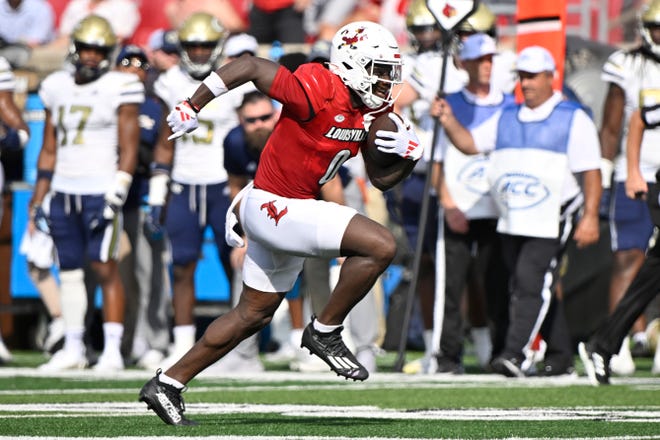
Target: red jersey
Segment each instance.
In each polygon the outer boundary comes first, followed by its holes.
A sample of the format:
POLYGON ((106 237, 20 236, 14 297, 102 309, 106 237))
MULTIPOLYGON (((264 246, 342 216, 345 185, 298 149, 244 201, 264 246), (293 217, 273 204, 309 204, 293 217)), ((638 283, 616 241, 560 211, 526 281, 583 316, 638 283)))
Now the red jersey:
POLYGON ((257 188, 290 198, 314 198, 318 195, 321 185, 330 180, 346 160, 357 154, 361 144, 367 138, 362 116, 371 110, 366 107, 354 108, 351 103, 350 92, 338 76, 332 73, 319 63, 310 63, 301 65, 294 74, 280 66, 269 92, 270 96, 283 104, 281 115, 261 155, 254 182, 257 188))

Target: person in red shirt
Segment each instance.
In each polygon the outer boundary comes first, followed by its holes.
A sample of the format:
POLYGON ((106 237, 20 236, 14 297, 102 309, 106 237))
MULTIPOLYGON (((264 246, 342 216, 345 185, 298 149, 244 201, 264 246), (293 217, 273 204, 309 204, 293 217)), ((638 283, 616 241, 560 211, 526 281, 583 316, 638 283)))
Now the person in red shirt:
MULTIPOLYGON (((345 206, 316 199, 321 187, 336 174, 341 164, 361 150, 365 153, 368 125, 375 116, 392 110, 392 87, 401 81, 401 55, 395 39, 383 26, 372 22, 355 22, 342 27, 333 38, 330 59, 327 68, 318 63, 303 64, 293 73, 278 64, 259 57, 241 57, 211 73, 189 99, 177 105, 167 118, 175 138, 197 129, 197 112, 216 97, 248 81, 283 105, 280 118, 262 153, 254 182, 235 197, 227 215, 226 238, 229 244, 240 247, 244 242, 233 228, 238 222, 233 208, 237 207, 241 226, 249 242, 243 268, 243 290, 238 306, 213 322, 192 349, 164 373, 160 371, 140 390, 140 398, 168 424, 185 425, 195 423, 185 417, 181 391, 192 378, 223 356, 241 341, 266 325, 301 271, 305 257, 345 257, 338 282, 326 306, 304 330, 301 345, 327 363, 334 372, 348 379, 366 380, 368 372, 342 342, 341 324, 350 310, 363 298, 390 263, 396 252, 395 238, 387 228, 345 206)), ((375 144, 380 151, 403 157, 384 169, 369 159, 365 159, 367 172, 373 185, 384 192, 408 175, 422 154, 422 148, 413 130, 396 116, 389 116, 397 125, 397 131, 378 130, 375 144)))

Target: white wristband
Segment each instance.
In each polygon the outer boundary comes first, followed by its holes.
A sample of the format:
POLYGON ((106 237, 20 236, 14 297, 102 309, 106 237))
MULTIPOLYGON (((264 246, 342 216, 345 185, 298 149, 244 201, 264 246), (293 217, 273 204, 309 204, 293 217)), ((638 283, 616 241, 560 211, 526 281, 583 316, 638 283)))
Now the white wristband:
POLYGON ((217 97, 227 92, 228 89, 224 82, 217 73, 213 71, 203 80, 203 84, 212 92, 215 97, 217 97))
POLYGON ((129 191, 132 182, 133 176, 125 171, 118 170, 115 175, 115 182, 112 188, 106 194, 105 199, 115 204, 122 206, 125 201, 129 191))
POLYGON ((155 206, 164 206, 168 189, 169 176, 165 173, 156 173, 150 178, 149 185, 148 204, 155 206))
POLYGON ((602 187, 605 189, 609 189, 611 185, 611 181, 614 167, 613 163, 610 159, 601 158, 600 164, 601 176, 602 187))

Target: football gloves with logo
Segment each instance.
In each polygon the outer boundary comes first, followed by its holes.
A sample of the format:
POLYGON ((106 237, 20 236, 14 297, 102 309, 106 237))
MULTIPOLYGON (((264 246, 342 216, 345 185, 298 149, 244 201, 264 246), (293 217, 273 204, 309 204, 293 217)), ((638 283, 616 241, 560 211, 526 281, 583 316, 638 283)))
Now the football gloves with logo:
POLYGON ((378 130, 376 133, 375 145, 376 143, 378 150, 385 153, 396 154, 406 159, 416 161, 420 159, 423 153, 423 148, 411 124, 403 121, 395 113, 391 113, 387 116, 396 123, 397 131, 378 130))
POLYGON ((178 138, 197 129, 199 125, 197 115, 199 109, 195 109, 189 99, 188 99, 176 105, 167 117, 167 122, 171 129, 173 134, 168 137, 168 140, 170 140, 178 138))

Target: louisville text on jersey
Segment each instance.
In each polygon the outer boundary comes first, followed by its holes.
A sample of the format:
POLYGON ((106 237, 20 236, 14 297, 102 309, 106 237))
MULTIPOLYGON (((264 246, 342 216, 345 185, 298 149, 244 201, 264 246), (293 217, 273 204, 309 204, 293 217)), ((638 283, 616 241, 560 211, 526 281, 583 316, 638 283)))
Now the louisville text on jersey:
POLYGON ((349 142, 360 142, 366 140, 366 132, 364 129, 354 128, 342 128, 333 126, 323 135, 327 138, 340 141, 349 142))

